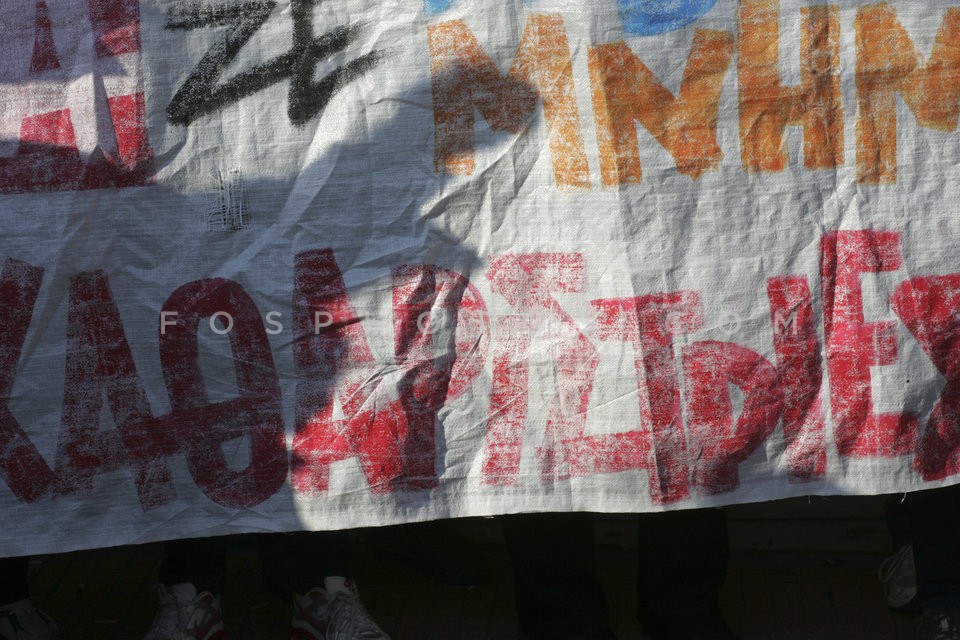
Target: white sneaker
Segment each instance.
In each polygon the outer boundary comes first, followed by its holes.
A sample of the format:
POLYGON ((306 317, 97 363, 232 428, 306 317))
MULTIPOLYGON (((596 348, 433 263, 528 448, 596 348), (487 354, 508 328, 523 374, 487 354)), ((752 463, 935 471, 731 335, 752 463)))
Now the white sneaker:
POLYGON ((30 600, 25 599, 0 607, 0 640, 56 640, 60 639, 59 630, 55 622, 47 615, 33 606, 30 600))
POLYGON ((901 609, 911 606, 917 594, 916 572, 912 545, 904 545, 894 554, 883 561, 879 567, 878 574, 880 581, 884 584, 887 606, 894 609, 901 609))
POLYGON ((225 637, 221 606, 219 597, 207 592, 198 593, 193 584, 183 583, 166 588, 163 584, 158 586, 159 606, 155 618, 144 640, 221 640, 225 637))
POLYGON ((324 587, 312 589, 304 595, 294 595, 294 610, 291 626, 291 640, 390 640, 389 636, 374 622, 360 600, 356 588, 352 582, 342 577, 329 577, 324 580, 324 587))

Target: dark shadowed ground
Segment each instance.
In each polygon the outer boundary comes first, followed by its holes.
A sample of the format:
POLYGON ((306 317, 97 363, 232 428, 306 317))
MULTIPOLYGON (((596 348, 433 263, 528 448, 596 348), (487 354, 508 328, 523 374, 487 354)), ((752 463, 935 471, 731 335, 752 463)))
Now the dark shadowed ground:
MULTIPOLYGON (((730 529, 733 551, 723 602, 731 624, 744 640, 885 640, 913 638, 915 620, 886 610, 875 569, 889 547, 880 498, 813 498, 730 508, 730 529)), ((484 554, 492 577, 486 585, 468 589, 440 586, 404 565, 376 557, 363 531, 355 537, 357 578, 365 603, 393 640, 514 640, 517 636, 510 568, 496 524, 490 520, 470 521, 467 533, 484 554)), ((31 584, 36 602, 59 620, 66 640, 139 640, 152 620, 155 603, 154 583, 162 545, 153 544, 39 557, 31 566, 31 584)), ((255 545, 237 537, 231 547, 228 590, 223 599, 229 640, 287 640, 290 604, 266 591, 260 584, 255 545)), ((636 534, 630 516, 600 516, 597 523, 597 545, 601 574, 611 601, 612 622, 622 640, 638 640, 643 636, 633 618, 636 534)))

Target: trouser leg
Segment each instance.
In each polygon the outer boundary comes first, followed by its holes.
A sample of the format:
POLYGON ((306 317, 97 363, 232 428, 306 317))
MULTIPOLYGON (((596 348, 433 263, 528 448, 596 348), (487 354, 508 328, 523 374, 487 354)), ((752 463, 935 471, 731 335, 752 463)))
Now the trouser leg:
POLYGON ((0 596, 0 605, 10 604, 29 597, 28 586, 28 570, 29 556, 9 558, 0 558, 0 596))
POLYGON ((182 583, 192 583, 199 592, 208 591, 214 594, 219 594, 223 592, 226 561, 226 541, 224 537, 198 538, 169 541, 164 544, 165 556, 160 568, 159 577, 160 582, 167 586, 182 583))
POLYGON ((640 515, 638 544, 638 616, 643 624, 654 618, 676 618, 691 620, 697 617, 715 621, 719 616, 719 591, 726 578, 728 554, 728 542, 725 511, 717 509, 697 509, 640 515))
POLYGON ((544 513, 500 517, 513 568, 516 604, 520 628, 528 636, 534 638, 561 638, 608 628, 606 599, 596 573, 592 515, 587 513, 544 513))
POLYGON ((912 544, 912 539, 910 531, 908 511, 906 504, 906 499, 903 494, 887 495, 884 501, 884 510, 885 518, 891 539, 892 546, 895 551, 908 544, 912 544))
POLYGON ((328 576, 338 576, 349 577, 351 573, 351 552, 347 533, 343 531, 331 531, 329 532, 300 532, 288 534, 268 534, 260 537, 261 563, 266 581, 277 589, 284 589, 290 592, 303 594, 315 587, 322 587, 324 578, 328 576))
POLYGON ((910 493, 905 500, 913 543, 917 575, 917 590, 920 603, 925 609, 942 610, 960 606, 960 486, 910 493))

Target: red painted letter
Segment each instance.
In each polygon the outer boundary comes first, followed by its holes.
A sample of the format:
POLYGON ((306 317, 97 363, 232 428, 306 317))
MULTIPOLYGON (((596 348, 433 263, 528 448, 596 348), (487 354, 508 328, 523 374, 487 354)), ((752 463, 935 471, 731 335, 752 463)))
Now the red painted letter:
POLYGON ((960 323, 957 318, 960 311, 960 274, 911 278, 898 286, 891 299, 894 310, 917 340, 946 381, 939 400, 933 409, 918 446, 914 467, 927 480, 939 480, 960 472, 960 456, 957 451, 960 444, 960 323))
POLYGON ((651 499, 657 504, 665 504, 683 499, 689 495, 686 445, 681 410, 679 377, 676 366, 673 339, 675 335, 695 332, 702 326, 703 310, 699 292, 682 291, 677 293, 656 294, 634 298, 598 300, 591 302, 597 310, 597 323, 601 340, 629 340, 633 346, 643 430, 602 437, 611 458, 624 468, 648 468, 651 499))
POLYGON ((404 446, 404 485, 412 490, 437 487, 435 424, 437 412, 447 400, 463 392, 479 374, 484 364, 485 348, 489 331, 486 309, 478 291, 460 274, 430 265, 404 265, 393 270, 393 299, 396 359, 404 374, 399 384, 401 401, 410 430, 404 446))
POLYGON ((693 473, 694 484, 709 495, 733 491, 739 484, 738 466, 776 429, 783 405, 783 396, 776 369, 762 356, 751 350, 733 343, 705 341, 695 343, 683 350, 684 373, 686 378, 690 458, 694 460, 693 473), (735 426, 729 388, 731 382, 744 392, 743 408, 735 426))
POLYGON ((34 306, 42 279, 43 270, 21 261, 7 259, 0 274, 0 475, 17 498, 24 502, 33 502, 47 494, 55 480, 54 473, 7 407, 7 403, 14 380, 17 366, 32 317, 34 306))
POLYGON ((362 328, 361 321, 350 303, 341 273, 331 249, 303 252, 296 256, 294 301, 294 356, 297 373, 296 431, 293 444, 292 475, 294 487, 301 492, 325 493, 329 485, 329 467, 332 462, 358 457, 372 493, 389 493, 404 473, 404 447, 409 431, 403 404, 386 394, 380 380, 385 372, 377 367, 362 328), (341 404, 345 417, 341 421, 333 418, 334 396, 341 404))
POLYGON ((177 322, 160 335, 161 364, 173 411, 165 420, 176 428, 187 448, 187 461, 191 473, 201 490, 216 503, 233 508, 249 508, 262 502, 274 494, 287 479, 287 463, 280 389, 267 334, 255 303, 237 283, 228 280, 216 278, 191 282, 177 289, 165 303, 163 310, 177 313, 177 322), (235 321, 229 336, 234 362, 239 397, 219 403, 210 403, 199 362, 198 341, 199 322, 219 312, 228 313, 235 321), (235 471, 229 467, 221 447, 224 442, 244 436, 249 437, 250 463, 246 469, 235 471))
MULTIPOLYGON (((556 393, 550 401, 544 442, 538 451, 542 479, 545 483, 585 473, 578 459, 588 403, 598 359, 596 348, 579 329, 574 321, 552 296, 552 292, 581 292, 584 284, 584 263, 580 254, 542 254, 507 255, 494 259, 488 275, 494 291, 500 294, 523 315, 518 324, 526 323, 528 335, 539 333, 556 365, 556 393)), ((501 461, 511 464, 520 454, 504 455, 503 427, 522 429, 523 423, 500 424, 504 418, 494 413, 488 423, 488 446, 494 445, 501 461)), ((501 401, 526 403, 527 389, 513 387, 512 380, 501 380, 495 377, 493 395, 501 401), (505 383, 521 394, 505 399, 500 385, 505 383)), ((513 432, 506 437, 518 447, 523 435, 513 432)), ((492 477, 501 478, 512 469, 495 469, 492 477)), ((484 464, 487 470, 491 461, 489 456, 484 464)), ((495 346, 495 355, 502 351, 495 346)))
POLYGON ((58 492, 65 493, 90 490, 96 474, 128 466, 134 468, 140 503, 145 510, 167 503, 176 496, 165 457, 177 451, 176 439, 173 433, 151 427, 155 425, 143 384, 137 371, 105 273, 94 271, 76 276, 71 283, 69 301, 65 381, 62 421, 57 454, 58 492), (117 430, 100 431, 104 395, 117 430))
POLYGON ((825 426, 822 397, 822 366, 808 280, 803 276, 784 276, 768 279, 768 290, 778 373, 784 397, 783 422, 784 434, 787 446, 785 455, 789 476, 796 479, 808 479, 826 474, 825 426))
POLYGON ((898 354, 893 322, 864 322, 860 274, 897 270, 901 264, 900 233, 866 230, 830 232, 822 238, 821 278, 832 414, 835 426, 835 439, 840 456, 896 456, 913 452, 917 432, 918 418, 910 413, 875 414, 873 406, 870 366, 893 364, 898 354))

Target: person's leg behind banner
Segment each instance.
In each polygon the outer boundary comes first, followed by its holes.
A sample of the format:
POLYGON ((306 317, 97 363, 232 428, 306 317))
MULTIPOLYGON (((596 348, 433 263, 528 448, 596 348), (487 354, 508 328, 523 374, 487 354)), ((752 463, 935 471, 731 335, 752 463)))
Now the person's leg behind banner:
POLYGON ((177 540, 165 542, 164 548, 165 556, 159 571, 158 600, 158 610, 144 640, 218 640, 224 637, 224 624, 220 599, 224 584, 226 564, 226 539, 222 537, 177 540))
POLYGON ((916 572, 912 536, 905 494, 888 495, 884 501, 885 518, 890 536, 893 553, 882 561, 878 569, 878 577, 883 585, 886 604, 890 609, 906 613, 915 613, 921 609, 917 595, 916 572))
POLYGON ((907 510, 916 566, 917 598, 923 611, 921 622, 921 637, 927 640, 960 640, 960 485, 947 488, 923 491, 907 494, 904 504, 907 510))
POLYGON ((380 557, 405 564, 442 585, 458 587, 472 587, 485 583, 489 576, 484 557, 481 552, 464 537, 463 528, 469 525, 469 520, 441 519, 430 521, 380 527, 369 530, 367 534, 372 543, 375 553, 380 557))
POLYGON ((28 582, 29 557, 16 557, 14 558, 0 558, 0 640, 56 640, 60 637, 58 627, 52 619, 33 605, 29 597, 28 582))
POLYGON ((735 636, 726 623, 719 609, 719 593, 726 577, 728 554, 726 515, 721 509, 696 509, 639 515, 638 558, 638 616, 646 638, 653 640, 734 640, 735 636))
POLYGON ((504 516, 499 517, 513 568, 516 606, 520 629, 526 640, 616 640, 609 626, 606 599, 596 573, 592 513, 539 513, 504 516))
POLYGON ((287 595, 292 597, 294 610, 291 625, 291 638, 295 640, 390 640, 388 635, 377 625, 361 601, 351 573, 351 553, 347 533, 341 531, 265 535, 261 537, 261 560, 266 580, 274 585, 285 586, 287 595))

